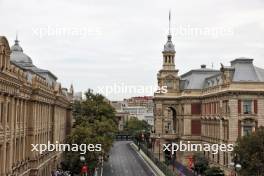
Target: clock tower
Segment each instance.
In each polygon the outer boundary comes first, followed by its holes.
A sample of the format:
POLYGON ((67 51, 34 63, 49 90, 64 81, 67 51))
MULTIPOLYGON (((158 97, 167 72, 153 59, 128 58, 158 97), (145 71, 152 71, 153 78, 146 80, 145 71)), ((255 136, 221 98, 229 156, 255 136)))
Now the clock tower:
POLYGON ((163 63, 162 68, 157 75, 158 83, 159 87, 167 86, 168 93, 174 93, 179 92, 179 85, 180 79, 178 75, 178 71, 179 70, 175 69, 175 56, 176 52, 174 46, 174 45, 172 42, 172 36, 170 30, 170 13, 169 16, 169 33, 167 37, 167 41, 162 52, 163 56, 163 63))

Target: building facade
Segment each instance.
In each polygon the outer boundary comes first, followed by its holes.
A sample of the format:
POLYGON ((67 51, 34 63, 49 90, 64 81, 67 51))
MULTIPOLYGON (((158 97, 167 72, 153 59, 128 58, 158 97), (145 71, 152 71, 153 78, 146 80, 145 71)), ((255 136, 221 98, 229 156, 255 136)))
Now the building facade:
MULTIPOLYGON (((225 66, 221 64, 221 68, 218 70, 210 69, 203 65, 198 69, 192 70, 180 76, 178 75, 178 71, 175 67, 175 49, 172 41, 172 37, 169 33, 167 42, 164 46, 163 55, 163 67, 158 73, 157 77, 159 87, 167 86, 168 93, 155 93, 154 98, 154 134, 152 135, 154 143, 153 145, 155 153, 161 155, 163 160, 168 159, 163 151, 162 147, 158 147, 159 145, 180 141, 193 144, 234 144, 239 137, 253 132, 260 126, 264 126, 264 70, 253 65, 253 59, 245 58, 239 58, 231 61, 231 66, 225 66)), ((231 152, 223 152, 219 151, 216 155, 209 152, 202 152, 209 160, 212 165, 220 166, 228 174, 232 169, 228 166, 232 161, 231 152)), ((176 155, 177 160, 186 165, 188 165, 189 158, 193 158, 194 152, 177 152, 176 155)))
POLYGON ((151 96, 139 96, 137 97, 133 97, 126 99, 125 99, 122 101, 111 101, 111 105, 115 108, 116 112, 117 112, 116 115, 119 121, 119 128, 122 132, 121 128, 122 130, 124 126, 131 117, 135 117, 139 120, 145 120, 153 129, 154 124, 153 109, 154 108, 153 97, 151 96))
POLYGON ((46 152, 41 154, 32 150, 32 144, 44 144, 57 142, 63 143, 66 136, 70 131, 72 125, 71 108, 71 102, 73 94, 73 87, 69 92, 56 81, 57 77, 47 70, 40 69, 33 65, 31 58, 25 54, 19 44, 18 39, 10 49, 7 39, 4 37, 0 37, 0 176, 10 175, 31 176, 45 176, 50 175, 52 171, 56 170, 59 165, 62 158, 62 153, 58 152, 46 152))

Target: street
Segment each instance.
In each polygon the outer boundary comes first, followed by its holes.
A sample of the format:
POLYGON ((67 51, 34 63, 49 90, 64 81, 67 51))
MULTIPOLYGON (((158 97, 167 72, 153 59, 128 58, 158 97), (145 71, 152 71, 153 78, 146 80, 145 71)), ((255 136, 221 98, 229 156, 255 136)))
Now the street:
POLYGON ((104 167, 103 176, 154 176, 149 166, 143 160, 130 146, 128 141, 118 141, 116 142, 115 142, 113 147, 110 153, 109 161, 104 163, 104 167))

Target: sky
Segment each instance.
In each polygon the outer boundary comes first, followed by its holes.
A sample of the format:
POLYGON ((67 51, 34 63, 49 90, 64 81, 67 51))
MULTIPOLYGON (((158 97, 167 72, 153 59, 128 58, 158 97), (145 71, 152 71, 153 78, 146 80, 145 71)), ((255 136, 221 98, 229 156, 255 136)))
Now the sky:
POLYGON ((13 45, 16 34, 25 53, 30 56, 37 67, 49 70, 56 75, 63 87, 69 87, 72 83, 75 91, 85 91, 89 88, 102 93, 112 100, 117 100, 132 96, 152 95, 151 88, 157 86, 157 72, 162 68, 162 52, 168 32, 169 20, 169 11, 171 11, 171 27, 172 39, 176 50, 175 63, 180 75, 192 69, 199 68, 202 63, 211 68, 219 69, 221 62, 225 65, 230 65, 230 61, 239 57, 246 57, 253 58, 256 66, 264 68, 264 0, 187 0, 183 1, 177 0, 58 0, 28 0, 24 1, 18 0, 0 0, 0 35, 7 37, 9 44, 13 45), (123 91, 125 87, 129 87, 131 91, 123 91))

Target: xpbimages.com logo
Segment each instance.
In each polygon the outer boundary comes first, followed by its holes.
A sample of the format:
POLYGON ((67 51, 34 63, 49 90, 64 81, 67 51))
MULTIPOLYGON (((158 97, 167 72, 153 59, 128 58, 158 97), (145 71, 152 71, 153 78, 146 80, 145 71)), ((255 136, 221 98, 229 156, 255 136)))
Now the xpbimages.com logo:
POLYGON ((31 144, 32 148, 31 151, 39 152, 41 154, 48 151, 49 152, 56 151, 60 151, 64 152, 67 151, 80 152, 80 154, 86 154, 87 150, 89 152, 98 152, 102 151, 102 145, 100 144, 79 144, 81 145, 75 144, 60 144, 57 140, 53 145, 49 140, 47 144, 31 144))
POLYGON ((99 86, 94 90, 99 93, 107 96, 112 95, 126 95, 126 96, 131 94, 148 95, 155 93, 162 94, 164 94, 168 92, 168 90, 167 86, 161 86, 143 85, 128 85, 124 83, 114 83, 113 85, 99 86))
POLYGON ((186 151, 201 152, 203 151, 210 152, 213 154, 217 154, 219 151, 224 152, 232 152, 234 149, 234 145, 232 144, 210 144, 206 143, 202 144, 193 144, 189 141, 186 143, 185 143, 181 141, 179 143, 163 144, 163 150, 164 152, 167 151, 171 152, 173 154, 178 151, 182 151, 184 152, 186 151))

